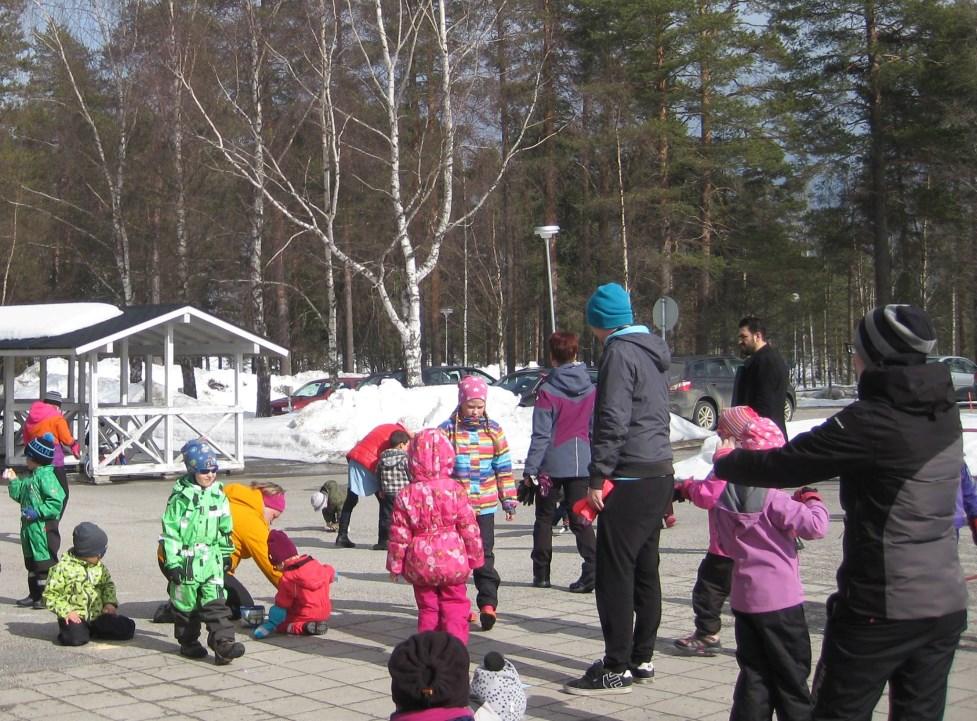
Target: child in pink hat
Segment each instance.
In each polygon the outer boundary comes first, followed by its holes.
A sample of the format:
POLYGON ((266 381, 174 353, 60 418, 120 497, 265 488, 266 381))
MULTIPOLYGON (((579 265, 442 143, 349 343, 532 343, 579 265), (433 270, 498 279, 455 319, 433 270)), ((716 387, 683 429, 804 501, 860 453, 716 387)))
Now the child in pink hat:
POLYGON ((487 631, 494 627, 501 579, 494 565, 494 538, 495 518, 500 501, 508 521, 513 518, 517 509, 516 489, 509 450, 505 435, 500 425, 488 417, 486 408, 488 388, 482 377, 466 376, 458 385, 458 406, 447 421, 438 427, 448 438, 456 454, 453 475, 466 490, 479 527, 483 547, 484 565, 474 571, 474 582, 477 590, 476 601, 482 630, 487 631))

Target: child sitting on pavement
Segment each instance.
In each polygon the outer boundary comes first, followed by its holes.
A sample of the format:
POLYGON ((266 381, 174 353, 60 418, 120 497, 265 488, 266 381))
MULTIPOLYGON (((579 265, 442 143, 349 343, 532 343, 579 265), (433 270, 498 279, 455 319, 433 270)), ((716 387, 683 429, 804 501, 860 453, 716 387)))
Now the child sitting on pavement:
POLYGON ((398 430, 392 433, 388 442, 390 447, 381 453, 378 461, 377 472, 381 487, 380 495, 381 513, 381 522, 386 523, 380 530, 382 545, 386 551, 389 540, 389 527, 393 511, 394 501, 398 493, 409 485, 410 479, 407 454, 406 450, 410 441, 410 436, 408 432, 398 430))
POLYGON ((131 640, 136 627, 133 620, 118 613, 118 602, 115 585, 107 568, 101 561, 107 550, 108 537, 101 528, 91 522, 82 522, 73 529, 73 546, 51 570, 44 594, 47 609, 57 616, 59 627, 58 641, 64 646, 83 646, 91 640, 131 640))
POLYGON ((15 602, 17 606, 44 609, 43 595, 49 571, 57 562, 57 556, 60 544, 59 520, 63 512, 65 492, 58 480, 51 464, 55 454, 55 437, 49 432, 31 440, 25 448, 26 465, 30 475, 19 478, 11 468, 5 469, 2 477, 9 482, 8 493, 11 498, 20 504, 20 539, 26 568, 28 572, 28 596, 15 602))
MULTIPOLYGON (((802 488, 790 496, 780 490, 728 484, 711 473, 704 481, 685 481, 677 484, 677 493, 710 511, 721 551, 733 560, 730 600, 735 619, 736 656, 740 671, 734 691, 730 719, 771 718, 775 710, 779 721, 808 721, 811 717, 811 697, 807 682, 811 667, 810 639, 803 606, 804 596, 798 568, 796 537, 811 540, 824 537, 830 516, 816 489, 802 488)), ((720 418, 724 437, 734 440, 737 446, 754 451, 784 446, 783 432, 769 419, 761 417, 748 406, 736 406, 722 411, 720 418)), ((718 459, 733 449, 721 447, 714 457, 718 459)))
POLYGON ((335 571, 332 566, 318 562, 309 555, 299 554, 295 545, 285 532, 273 529, 268 536, 269 560, 282 574, 273 606, 269 609, 267 620, 253 632, 255 638, 264 638, 275 632, 297 635, 321 635, 328 631, 327 621, 331 613, 330 585, 335 579, 335 571))
POLYGON ((180 645, 180 654, 191 659, 204 659, 209 653, 199 641, 202 622, 209 631, 208 644, 214 652, 216 665, 225 665, 244 654, 245 646, 235 641, 234 630, 224 588, 224 573, 230 569, 234 547, 231 540, 232 522, 228 500, 216 475, 218 470, 216 454, 211 445, 201 438, 186 442, 181 451, 188 472, 177 480, 171 492, 162 520, 163 571, 170 583, 168 588, 174 619, 174 634, 180 645))
POLYGON ((412 483, 396 496, 390 533, 387 567, 394 581, 401 575, 413 585, 418 611, 418 632, 439 630, 451 633, 467 644, 469 632, 469 606, 466 583, 473 569, 480 567, 484 560, 479 529, 465 489, 450 476, 455 463, 455 453, 450 441, 438 429, 424 429, 411 440, 408 457, 412 483))
POLYGON ((465 645, 452 635, 441 631, 429 631, 415 634, 395 647, 388 662, 388 670, 391 677, 391 695, 397 711, 390 716, 390 721, 475 721, 469 705, 469 655, 465 645))

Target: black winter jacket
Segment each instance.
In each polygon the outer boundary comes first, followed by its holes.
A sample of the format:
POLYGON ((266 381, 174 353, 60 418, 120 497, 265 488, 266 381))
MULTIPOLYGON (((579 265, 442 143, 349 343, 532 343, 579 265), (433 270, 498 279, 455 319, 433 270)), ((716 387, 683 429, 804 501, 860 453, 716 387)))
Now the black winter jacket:
POLYGON ((840 476, 840 500, 845 513, 843 556, 837 575, 839 594, 853 612, 866 616, 897 620, 940 617, 966 608, 967 598, 952 520, 963 459, 961 425, 949 372, 943 364, 866 369, 858 385, 859 399, 817 428, 799 435, 782 448, 766 451, 735 450, 715 463, 716 476, 734 483, 767 487, 795 486, 840 476))
POLYGON ((602 488, 604 478, 625 477, 643 478, 669 475, 673 473, 666 373, 671 361, 670 351, 664 341, 641 326, 631 326, 634 331, 608 337, 600 362, 591 441, 590 488, 602 488))
POLYGON ((744 405, 752 407, 759 415, 770 419, 780 428, 785 438, 787 437, 784 411, 787 392, 787 367, 779 352, 767 344, 747 358, 746 362, 737 371, 732 399, 732 406, 744 405))

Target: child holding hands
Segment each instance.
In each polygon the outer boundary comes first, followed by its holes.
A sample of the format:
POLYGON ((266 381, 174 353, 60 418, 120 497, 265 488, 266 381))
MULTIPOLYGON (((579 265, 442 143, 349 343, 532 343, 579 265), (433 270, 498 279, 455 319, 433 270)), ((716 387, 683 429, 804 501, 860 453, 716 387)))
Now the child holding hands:
POLYGON ((335 571, 332 566, 320 563, 307 554, 299 554, 294 543, 284 531, 272 530, 268 537, 268 553, 270 561, 282 574, 274 604, 269 611, 267 621, 254 630, 254 637, 260 639, 268 636, 275 631, 295 635, 322 635, 328 631, 327 620, 331 614, 330 585, 335 579, 335 571))
POLYGON ((101 528, 91 522, 82 522, 73 529, 73 546, 51 571, 44 597, 48 609, 57 616, 59 627, 58 641, 64 646, 81 646, 87 644, 91 638, 109 640, 131 640, 136 627, 133 620, 118 613, 118 601, 115 585, 107 568, 101 561, 107 550, 108 537, 101 528))
POLYGON ((413 585, 418 611, 418 632, 447 631, 467 645, 469 606, 465 584, 473 569, 479 568, 484 561, 482 542, 466 489, 450 476, 456 462, 452 443, 437 429, 424 429, 411 440, 407 457, 412 482, 395 497, 386 567, 394 581, 400 575, 413 585))

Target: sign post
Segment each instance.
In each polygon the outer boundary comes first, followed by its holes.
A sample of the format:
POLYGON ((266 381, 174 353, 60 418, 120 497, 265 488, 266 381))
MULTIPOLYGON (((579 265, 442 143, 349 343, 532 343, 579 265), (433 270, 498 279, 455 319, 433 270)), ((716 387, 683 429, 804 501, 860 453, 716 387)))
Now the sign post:
POLYGON ((653 308, 653 315, 652 319, 653 325, 661 330, 661 335, 664 341, 666 331, 671 331, 677 323, 679 315, 678 305, 671 297, 663 296, 658 299, 653 308))

